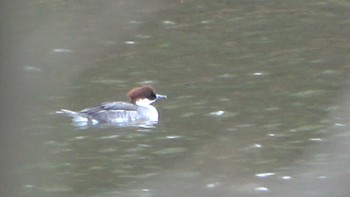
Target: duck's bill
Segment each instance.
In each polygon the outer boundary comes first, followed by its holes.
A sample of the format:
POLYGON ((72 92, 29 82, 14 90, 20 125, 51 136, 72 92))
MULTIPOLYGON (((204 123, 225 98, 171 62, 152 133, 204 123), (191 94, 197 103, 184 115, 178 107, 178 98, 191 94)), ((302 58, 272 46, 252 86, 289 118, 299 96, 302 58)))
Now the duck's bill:
POLYGON ((160 100, 167 99, 167 96, 165 95, 156 94, 156 100, 160 100))

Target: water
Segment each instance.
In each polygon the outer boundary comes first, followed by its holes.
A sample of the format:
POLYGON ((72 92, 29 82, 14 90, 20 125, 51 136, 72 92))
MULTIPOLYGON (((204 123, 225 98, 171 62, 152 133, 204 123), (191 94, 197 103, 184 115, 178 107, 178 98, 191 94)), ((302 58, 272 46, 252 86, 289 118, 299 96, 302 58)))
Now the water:
POLYGON ((1 173, 8 178, 7 184, 2 184, 10 196, 292 196, 298 195, 307 196, 346 196, 349 192, 347 187, 349 156, 346 151, 349 146, 347 116, 348 109, 347 80, 349 68, 348 46, 349 34, 348 3, 344 1, 297 1, 280 3, 276 1, 147 1, 127 1, 41 1, 4 4, 15 11, 5 14, 4 31, 10 36, 3 42, 6 47, 2 77, 3 93, 2 108, 7 112, 2 121, 5 171, 1 173), (155 127, 138 128, 96 127, 84 129, 74 127, 69 120, 53 113, 60 108, 77 110, 111 100, 126 100, 126 93, 132 87, 141 84, 153 85, 159 93, 168 95, 168 99, 156 104, 160 114, 160 123, 155 127))

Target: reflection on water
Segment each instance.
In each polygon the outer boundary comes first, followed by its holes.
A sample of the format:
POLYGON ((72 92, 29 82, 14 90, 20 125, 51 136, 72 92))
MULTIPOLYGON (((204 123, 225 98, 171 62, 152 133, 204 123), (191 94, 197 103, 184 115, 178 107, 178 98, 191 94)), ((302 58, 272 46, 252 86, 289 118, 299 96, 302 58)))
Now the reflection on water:
POLYGON ((347 97, 340 99, 342 85, 346 79, 348 70, 349 30, 348 3, 340 1, 298 1, 279 3, 272 1, 149 1, 121 1, 100 2, 52 1, 25 3, 13 7, 17 10, 7 16, 11 18, 22 17, 21 21, 14 20, 6 31, 10 33, 8 57, 5 62, 13 73, 1 84, 9 83, 11 100, 4 100, 5 108, 9 113, 3 125, 6 138, 6 165, 11 167, 6 173, 9 177, 10 191, 19 196, 250 196, 257 195, 282 196, 329 196, 327 192, 341 196, 348 194, 347 181, 349 157, 347 151, 347 97), (159 124, 154 127, 93 127, 80 130, 53 113, 63 107, 78 109, 108 100, 125 100, 128 89, 141 84, 150 84, 169 96, 167 102, 157 104, 160 114, 159 124))

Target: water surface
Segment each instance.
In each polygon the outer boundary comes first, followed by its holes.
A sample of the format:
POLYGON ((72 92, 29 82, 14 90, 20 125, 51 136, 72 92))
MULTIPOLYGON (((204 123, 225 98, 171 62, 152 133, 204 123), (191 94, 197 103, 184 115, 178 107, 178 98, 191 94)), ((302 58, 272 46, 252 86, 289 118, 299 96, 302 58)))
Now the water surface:
POLYGON ((346 81, 349 68, 349 4, 344 1, 297 1, 281 3, 277 1, 151 1, 147 3, 135 1, 37 1, 13 6, 17 11, 8 15, 22 20, 10 20, 9 58, 5 62, 14 74, 7 81, 12 89, 11 100, 3 103, 17 103, 9 115, 20 114, 6 120, 12 129, 6 144, 10 169, 7 173, 12 178, 10 184, 16 196, 259 196, 293 196, 298 194, 305 196, 346 196, 349 192, 345 184, 347 180, 349 157, 347 152, 348 140, 346 81), (57 116, 54 112, 61 108, 77 110, 111 100, 126 100, 126 93, 130 88, 143 84, 152 85, 162 94, 168 95, 168 99, 156 104, 160 114, 160 122, 155 128, 95 127, 84 129, 74 127, 68 118, 57 116))

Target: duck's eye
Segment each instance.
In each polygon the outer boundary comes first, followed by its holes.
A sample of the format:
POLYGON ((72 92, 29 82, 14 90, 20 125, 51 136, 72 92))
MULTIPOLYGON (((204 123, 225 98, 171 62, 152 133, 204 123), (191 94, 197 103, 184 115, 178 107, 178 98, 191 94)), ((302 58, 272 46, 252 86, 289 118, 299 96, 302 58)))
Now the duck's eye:
POLYGON ((151 93, 150 98, 151 99, 153 100, 156 99, 156 94, 155 93, 151 93))

